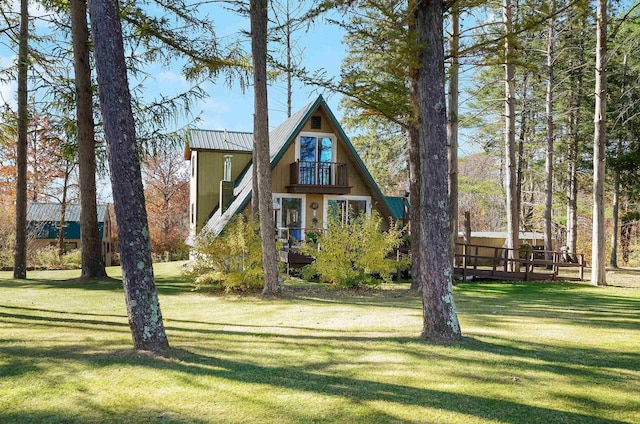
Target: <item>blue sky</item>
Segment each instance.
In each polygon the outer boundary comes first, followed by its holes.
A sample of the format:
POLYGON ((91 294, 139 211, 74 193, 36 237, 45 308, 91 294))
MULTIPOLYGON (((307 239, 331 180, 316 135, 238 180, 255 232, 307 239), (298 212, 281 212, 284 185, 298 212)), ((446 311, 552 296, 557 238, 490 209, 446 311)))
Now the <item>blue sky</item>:
MULTIPOLYGON (((253 131, 253 92, 250 86, 243 92, 237 83, 228 87, 222 78, 205 82, 202 86, 208 96, 194 105, 190 112, 190 117, 179 118, 176 127, 183 126, 197 116, 199 120, 192 126, 205 129, 225 129, 235 131, 253 131)), ((319 19, 307 29, 298 33, 298 43, 303 56, 301 62, 309 71, 324 70, 329 75, 339 75, 340 65, 345 53, 341 41, 344 32, 340 28, 327 24, 323 19, 319 19)), ((146 70, 151 77, 143 81, 148 98, 151 99, 161 94, 169 97, 187 90, 191 84, 181 75, 180 62, 168 67, 152 64, 146 70)), ((213 16, 217 37, 234 37, 242 30, 249 31, 249 20, 212 3, 209 13, 213 16)), ((293 93, 293 114, 322 93, 339 120, 342 115, 338 108, 340 97, 329 92, 321 92, 315 87, 308 87, 295 82, 293 93)), ((274 128, 286 119, 286 84, 282 81, 274 81, 269 88, 269 110, 270 128, 274 128)), ((0 82, 0 102, 10 103, 15 109, 17 86, 16 81, 0 82)), ((0 34, 0 67, 9 67, 16 59, 15 48, 7 47, 8 39, 0 34)), ((110 201, 110 183, 101 177, 98 183, 102 201, 110 201)), ((29 15, 36 18, 45 16, 47 12, 31 2, 29 15)), ((41 20, 35 19, 36 30, 40 33, 47 33, 46 24, 41 20)), ((19 1, 11 0, 12 11, 16 13, 19 9, 19 1)), ((130 85, 134 85, 138 82, 130 78, 130 85)))
MULTIPOLYGON (((209 96, 194 108, 193 115, 198 115, 200 120, 195 126, 206 129, 224 129, 238 131, 253 131, 253 92, 251 87, 247 87, 244 93, 236 82, 231 88, 221 79, 205 82, 202 86, 209 96)), ((306 30, 302 30, 297 33, 299 47, 302 53, 301 63, 310 71, 323 70, 329 75, 339 75, 341 61, 346 53, 341 41, 344 34, 343 30, 320 19, 306 30)), ((150 94, 156 91, 169 95, 187 89, 189 85, 176 68, 162 68, 154 65, 150 72, 155 75, 156 84, 146 83, 150 94)), ((274 128, 286 119, 286 85, 284 81, 271 81, 268 92, 270 128, 274 128)), ((210 15, 215 17, 216 33, 222 38, 231 37, 243 30, 249 32, 249 19, 218 8, 210 15)), ((293 113, 314 99, 319 94, 323 95, 338 118, 342 115, 338 110, 339 96, 326 91, 320 91, 315 87, 309 87, 295 82, 292 97, 293 113)))
MULTIPOLYGON (((250 86, 244 93, 236 83, 230 89, 221 78, 217 81, 207 81, 202 86, 208 95, 205 99, 195 104, 191 111, 191 116, 180 120, 179 124, 183 125, 197 116, 201 119, 193 126, 206 129, 223 129, 239 131, 253 131, 253 92, 250 86)), ((328 76, 339 75, 341 62, 346 53, 341 41, 344 35, 344 31, 320 18, 306 30, 298 32, 298 41, 302 56, 301 63, 308 71, 324 70, 328 76)), ((154 77, 144 83, 150 98, 162 94, 169 96, 185 91, 189 86, 189 82, 180 74, 180 67, 178 63, 171 66, 162 68, 159 64, 150 65, 147 72, 154 77)), ((233 37, 242 30, 249 31, 249 19, 223 9, 218 3, 211 3, 209 13, 213 18, 218 37, 233 37)), ((319 94, 323 95, 340 121, 342 114, 338 107, 341 96, 330 92, 296 83, 293 92, 293 113, 314 99, 319 94)), ((283 81, 271 82, 269 89, 269 105, 270 127, 274 128, 286 119, 286 89, 283 81)), ((0 83, 0 100, 15 104, 16 82, 12 81, 4 84, 0 83)), ((15 60, 15 54, 5 46, 7 37, 3 37, 0 47, 0 66, 6 66, 15 60)), ((477 151, 477 146, 465 145, 465 132, 460 131, 461 155, 477 151)), ((42 16, 45 12, 32 4, 30 10, 31 16, 42 16)), ((11 0, 14 12, 18 10, 18 0, 11 0)), ((461 81, 470 78, 471 74, 461 75, 461 81)), ((336 11, 332 17, 337 18, 341 12, 336 11)))
MULTIPOLYGON (((207 81, 202 86, 209 96, 192 108, 191 117, 199 116, 200 120, 196 125, 201 128, 252 131, 253 93, 249 86, 243 94, 238 84, 228 87, 221 78, 219 81, 207 81)), ((339 72, 341 60, 344 56, 344 49, 341 43, 343 32, 335 26, 331 26, 320 19, 306 31, 299 31, 299 43, 303 55, 302 62, 306 68, 312 71, 323 69, 330 75, 335 75, 339 72)), ((144 82, 150 98, 160 93, 170 96, 185 90, 189 87, 189 83, 180 73, 179 64, 169 67, 162 67, 154 63, 147 70, 154 78, 144 82)), ((241 30, 249 30, 249 18, 244 18, 213 4, 209 13, 213 16, 218 37, 234 36, 241 30)), ((286 119, 286 90, 283 81, 271 82, 269 89, 270 128, 273 128, 286 119)), ((316 88, 304 86, 298 83, 294 86, 293 99, 293 112, 305 105, 319 94, 316 88)), ((14 105, 17 87, 15 81, 0 83, 0 101, 14 105)), ((5 67, 15 60, 15 53, 5 46, 6 37, 0 47, 0 66, 5 67)), ((336 114, 341 115, 337 109, 339 97, 327 92, 322 92, 336 114)), ((30 7, 30 15, 37 17, 46 13, 35 5, 30 7)), ((19 2, 14 0, 10 2, 14 11, 18 10, 19 2)), ((36 23, 41 29, 44 24, 36 23)))

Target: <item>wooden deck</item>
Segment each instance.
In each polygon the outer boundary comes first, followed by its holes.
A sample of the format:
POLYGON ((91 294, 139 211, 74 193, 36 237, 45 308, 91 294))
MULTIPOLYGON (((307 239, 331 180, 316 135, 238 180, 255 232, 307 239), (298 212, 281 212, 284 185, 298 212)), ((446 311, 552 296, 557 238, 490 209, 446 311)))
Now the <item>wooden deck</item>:
POLYGON ((464 244, 456 243, 456 265, 454 269, 454 275, 462 280, 477 279, 519 280, 524 281, 547 280, 580 281, 584 280, 584 254, 568 254, 564 252, 554 251, 535 250, 521 258, 517 253, 515 258, 509 258, 507 253, 514 250, 500 247, 464 244), (579 271, 577 277, 575 274, 575 270, 579 271))

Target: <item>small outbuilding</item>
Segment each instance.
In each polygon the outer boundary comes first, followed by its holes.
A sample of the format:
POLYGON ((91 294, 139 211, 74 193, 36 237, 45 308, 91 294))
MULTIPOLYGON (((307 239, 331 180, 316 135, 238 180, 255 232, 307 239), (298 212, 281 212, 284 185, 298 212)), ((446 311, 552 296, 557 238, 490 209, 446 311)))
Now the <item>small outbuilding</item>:
MULTIPOLYGON (((37 249, 48 246, 57 246, 61 225, 62 204, 56 203, 30 203, 27 212, 27 236, 29 249, 37 249)), ((81 249, 80 204, 67 204, 64 216, 64 240, 65 250, 81 249)), ((112 237, 110 216, 107 205, 97 205, 98 231, 102 244, 102 255, 105 266, 111 266, 112 260, 112 237)))

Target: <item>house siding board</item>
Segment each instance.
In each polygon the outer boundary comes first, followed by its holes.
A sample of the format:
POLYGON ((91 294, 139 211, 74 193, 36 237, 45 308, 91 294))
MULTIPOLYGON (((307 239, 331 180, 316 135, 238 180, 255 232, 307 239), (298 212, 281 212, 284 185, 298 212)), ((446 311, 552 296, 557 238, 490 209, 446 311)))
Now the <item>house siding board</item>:
MULTIPOLYGON (((224 165, 225 155, 230 154, 222 152, 200 151, 197 156, 198 158, 198 164, 197 168, 198 176, 197 190, 198 198, 196 203, 198 206, 196 214, 196 231, 199 231, 205 224, 214 210, 218 207, 220 191, 220 182, 224 175, 224 165)), ((232 162, 232 180, 236 180, 251 159, 251 153, 234 152, 232 162)))
MULTIPOLYGON (((391 216, 391 209, 380 189, 362 161, 357 152, 344 132, 341 126, 335 125, 337 136, 342 138, 351 156, 356 164, 358 169, 369 183, 368 185, 372 194, 372 201, 381 203, 379 207, 382 212, 382 216, 391 216)), ((325 111, 332 123, 337 123, 337 120, 331 111, 325 104, 325 111)))
POLYGON ((287 187, 290 182, 290 164, 295 162, 295 143, 291 143, 282 156, 279 162, 274 167, 272 173, 272 191, 275 193, 282 193, 287 192, 287 187))
POLYGON ((319 129, 315 129, 311 128, 311 119, 307 120, 302 128, 302 132, 312 132, 331 133, 335 133, 336 131, 335 127, 332 123, 329 117, 323 109, 315 109, 311 116, 321 116, 321 126, 319 129))
MULTIPOLYGON (((243 211, 247 206, 251 200, 252 178, 252 169, 253 165, 250 165, 240 177, 234 190, 234 198, 226 211, 223 214, 220 209, 216 211, 203 227, 203 231, 215 236, 219 235, 223 228, 234 214, 243 211)), ((315 109, 321 100, 321 96, 317 100, 307 105, 275 129, 270 134, 270 146, 271 166, 274 167, 286 152, 285 146, 293 141, 299 132, 303 122, 307 119, 311 111, 315 109)))
POLYGON ((219 154, 212 152, 207 152, 201 151, 198 156, 198 184, 197 219, 196 227, 201 228, 204 224, 208 216, 218 203, 219 195, 219 182, 222 178, 223 171, 220 167, 216 160, 219 154))
POLYGON ((324 206, 324 195, 318 194, 310 194, 306 196, 306 217, 305 228, 323 228, 324 206), (314 211, 311 207, 311 204, 314 202, 318 203, 318 207, 315 211, 315 216, 317 219, 317 223, 313 223, 314 211))
POLYGON ((189 207, 190 231, 190 237, 194 236, 199 229, 197 225, 198 220, 198 216, 197 211, 194 207, 197 205, 198 181, 198 151, 192 151, 190 158, 190 203, 189 207))

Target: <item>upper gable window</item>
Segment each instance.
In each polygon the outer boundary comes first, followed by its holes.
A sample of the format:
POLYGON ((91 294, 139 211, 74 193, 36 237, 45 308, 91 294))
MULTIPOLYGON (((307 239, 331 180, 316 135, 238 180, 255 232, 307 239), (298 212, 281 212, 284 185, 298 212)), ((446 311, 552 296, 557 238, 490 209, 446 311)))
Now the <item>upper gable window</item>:
POLYGON ((311 119, 311 129, 321 129, 322 127, 322 117, 318 115, 319 116, 312 116, 311 119))
POLYGON ((335 161, 336 147, 335 136, 331 134, 309 133, 303 133, 298 138, 298 142, 296 148, 296 158, 301 161, 312 162, 323 162, 327 163, 335 161))
POLYGON ((314 132, 302 133, 298 138, 296 146, 296 159, 299 160, 299 180, 301 184, 329 184, 333 179, 333 175, 335 171, 333 163, 336 161, 336 140, 334 134, 326 134, 314 132))

